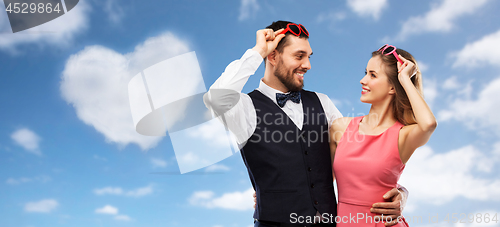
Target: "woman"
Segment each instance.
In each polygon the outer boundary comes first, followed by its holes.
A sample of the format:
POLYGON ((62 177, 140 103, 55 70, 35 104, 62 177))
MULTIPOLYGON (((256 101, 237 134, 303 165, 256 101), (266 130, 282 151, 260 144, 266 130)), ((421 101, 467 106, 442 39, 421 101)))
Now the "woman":
MULTIPOLYGON (((389 190, 395 187, 407 161, 416 149, 426 143, 437 126, 436 119, 422 96, 422 88, 421 75, 417 68, 416 62, 412 55, 405 51, 390 45, 385 45, 373 54, 367 65, 365 75, 360 82, 362 86, 362 93, 360 101, 372 104, 368 115, 357 117, 346 117, 335 120, 330 129, 331 149, 334 177, 336 177, 338 189, 338 209, 337 226, 384 226, 384 222, 369 211, 373 203, 382 202, 380 198, 389 190), (355 221, 349 218, 356 215, 355 221)), ((403 226, 408 225, 403 221, 394 226, 403 226)))

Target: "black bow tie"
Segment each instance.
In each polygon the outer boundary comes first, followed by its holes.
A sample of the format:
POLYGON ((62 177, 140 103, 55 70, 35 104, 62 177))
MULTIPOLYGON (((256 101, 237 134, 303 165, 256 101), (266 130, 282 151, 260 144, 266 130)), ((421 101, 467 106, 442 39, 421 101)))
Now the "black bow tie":
POLYGON ((301 97, 301 93, 298 91, 293 91, 287 94, 277 93, 276 94, 276 98, 278 105, 282 108, 285 106, 286 102, 286 101, 291 100, 291 101, 296 103, 300 103, 301 97))

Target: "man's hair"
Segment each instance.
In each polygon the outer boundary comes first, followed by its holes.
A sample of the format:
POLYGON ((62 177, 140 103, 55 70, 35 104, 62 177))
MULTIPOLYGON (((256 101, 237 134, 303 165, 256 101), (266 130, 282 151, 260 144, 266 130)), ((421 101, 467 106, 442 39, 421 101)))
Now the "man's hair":
MULTIPOLYGON (((272 29, 274 30, 272 31, 276 31, 283 28, 287 29, 286 28, 289 23, 294 23, 292 22, 279 20, 274 22, 270 25, 265 28, 272 29)), ((285 35, 285 36, 278 44, 276 48, 276 50, 280 53, 282 53, 285 46, 289 45, 288 38, 291 35, 295 36, 289 32, 288 31, 285 35)), ((299 37, 302 38, 308 39, 308 36, 302 32, 299 37)))

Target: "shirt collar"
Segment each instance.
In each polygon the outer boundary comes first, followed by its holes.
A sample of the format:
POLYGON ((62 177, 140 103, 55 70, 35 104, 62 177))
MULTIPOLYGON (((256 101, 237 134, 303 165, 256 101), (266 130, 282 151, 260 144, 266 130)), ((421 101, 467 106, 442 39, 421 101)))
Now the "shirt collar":
POLYGON ((261 78, 260 83, 258 89, 259 91, 268 97, 272 100, 273 100, 273 102, 277 103, 276 99, 276 95, 277 93, 286 94, 290 92, 284 93, 282 92, 276 89, 275 89, 264 83, 262 79, 261 78))

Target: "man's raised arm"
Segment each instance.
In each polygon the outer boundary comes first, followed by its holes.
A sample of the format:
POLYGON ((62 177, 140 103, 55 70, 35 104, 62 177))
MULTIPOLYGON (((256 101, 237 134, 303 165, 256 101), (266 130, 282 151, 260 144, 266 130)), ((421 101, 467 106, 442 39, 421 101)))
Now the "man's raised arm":
POLYGON ((256 113, 252 103, 248 95, 240 93, 251 75, 253 75, 260 65, 265 57, 274 50, 279 42, 285 35, 279 33, 283 30, 279 30, 275 32, 271 29, 263 29, 256 32, 256 45, 251 49, 247 50, 241 58, 230 63, 220 77, 214 83, 209 90, 204 96, 204 103, 212 112, 213 116, 222 116, 222 120, 225 125, 236 137, 238 144, 243 144, 252 134, 255 128, 256 113))

